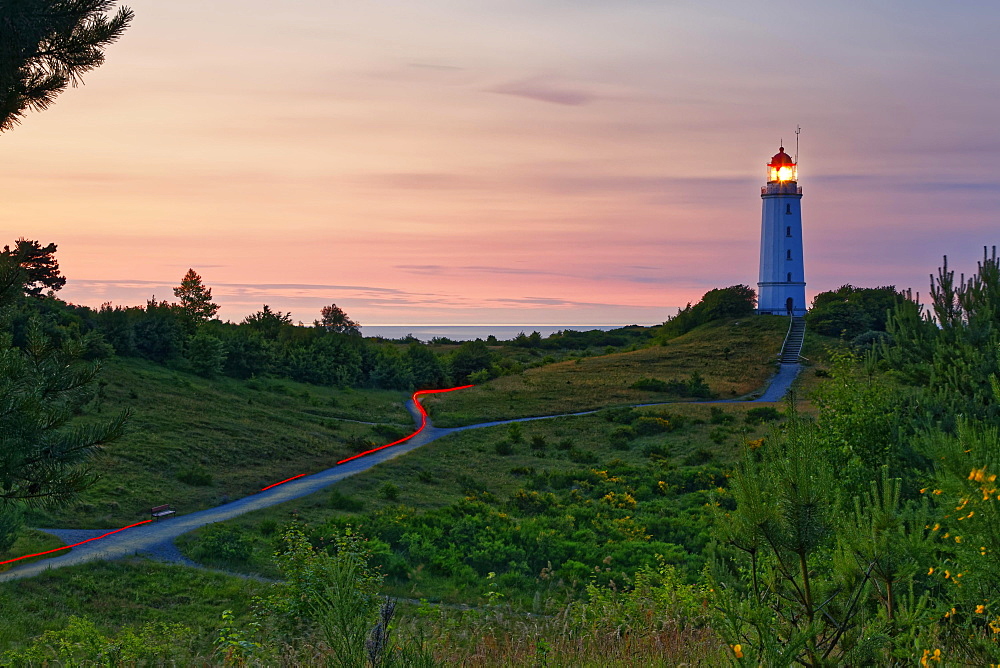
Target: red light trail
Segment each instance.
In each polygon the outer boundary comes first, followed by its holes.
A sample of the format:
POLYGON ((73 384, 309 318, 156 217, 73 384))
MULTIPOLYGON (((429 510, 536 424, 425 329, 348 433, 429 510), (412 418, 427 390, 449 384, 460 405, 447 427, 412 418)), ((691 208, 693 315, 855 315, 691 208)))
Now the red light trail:
POLYGON ((92 541, 101 539, 124 530, 130 528, 151 522, 153 520, 146 520, 108 532, 100 536, 93 537, 80 542, 46 551, 23 556, 4 561, 0 561, 0 565, 14 562, 32 557, 39 556, 79 546, 92 541))
MULTIPOLYGON (((474 387, 471 384, 452 388, 432 390, 419 390, 412 395, 413 402, 421 416, 421 422, 419 428, 411 434, 394 442, 371 449, 339 461, 336 465, 340 465, 386 448, 405 442, 422 432, 426 427, 428 416, 426 411, 418 399, 421 395, 443 393, 474 387)), ((22 556, 4 561, 0 561, 0 565, 11 563, 33 557, 40 556, 79 546, 89 542, 103 538, 130 528, 151 522, 152 520, 141 521, 77 543, 42 552, 22 556)), ((264 491, 307 475, 303 473, 265 487, 259 491, 264 491)))
POLYGON ((412 397, 414 403, 421 415, 421 423, 418 429, 411 434, 403 438, 388 444, 374 448, 345 459, 338 461, 336 465, 340 465, 386 448, 397 445, 410 439, 419 434, 426 426, 428 414, 418 399, 419 395, 442 393, 465 389, 472 387, 474 385, 467 385, 447 389, 429 390, 421 390, 414 393, 412 397))

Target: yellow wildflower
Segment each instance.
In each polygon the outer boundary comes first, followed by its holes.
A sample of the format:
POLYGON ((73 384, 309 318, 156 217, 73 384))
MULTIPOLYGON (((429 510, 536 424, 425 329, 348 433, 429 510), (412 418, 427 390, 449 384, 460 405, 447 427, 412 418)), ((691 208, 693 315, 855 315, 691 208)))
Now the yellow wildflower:
POLYGON ((975 612, 978 614, 984 614, 986 606, 981 604, 977 606, 975 612))
POLYGON ((931 575, 933 574, 935 570, 934 567, 930 567, 928 573, 926 574, 931 575))
POLYGON ((737 659, 738 658, 743 658, 742 645, 740 644, 734 644, 732 648, 737 659))

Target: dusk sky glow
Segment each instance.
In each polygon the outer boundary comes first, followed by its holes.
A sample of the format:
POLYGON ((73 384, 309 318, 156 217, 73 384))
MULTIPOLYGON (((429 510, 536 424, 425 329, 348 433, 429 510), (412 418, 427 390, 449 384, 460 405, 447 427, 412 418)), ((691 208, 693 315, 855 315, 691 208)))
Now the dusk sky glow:
POLYGON ((807 296, 842 285, 911 287, 922 292, 945 253, 952 268, 970 273, 984 246, 1000 243, 1000 137, 996 131, 1000 92, 1000 3, 912 0, 874 3, 609 0, 429 0, 410 2, 134 0, 135 22, 84 84, 0 138, 5 244, 21 236, 59 245, 58 257, 69 282, 59 295, 72 303, 142 305, 151 295, 167 300, 189 266, 200 273, 222 307, 220 317, 237 321, 266 304, 309 324, 333 301, 363 324, 657 324, 711 288, 743 283, 756 287, 764 166, 782 139, 793 154, 796 124, 802 126, 800 157, 807 296))

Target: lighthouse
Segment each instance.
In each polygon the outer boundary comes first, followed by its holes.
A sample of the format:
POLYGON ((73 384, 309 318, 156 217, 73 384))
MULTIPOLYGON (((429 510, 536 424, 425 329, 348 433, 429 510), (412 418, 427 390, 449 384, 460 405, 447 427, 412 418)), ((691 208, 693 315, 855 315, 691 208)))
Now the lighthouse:
POLYGON ((797 185, 797 165, 781 146, 767 166, 767 183, 761 188, 762 206, 762 217, 759 280, 758 285, 758 313, 765 314, 803 316, 806 311, 801 212, 802 188, 797 185))

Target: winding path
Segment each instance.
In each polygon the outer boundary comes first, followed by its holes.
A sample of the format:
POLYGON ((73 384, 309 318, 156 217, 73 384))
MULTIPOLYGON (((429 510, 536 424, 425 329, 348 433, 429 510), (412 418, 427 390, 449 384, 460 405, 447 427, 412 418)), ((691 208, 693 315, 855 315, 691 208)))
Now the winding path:
MULTIPOLYGON (((174 517, 161 522, 142 524, 75 547, 65 554, 15 567, 0 574, 0 582, 32 577, 50 569, 80 564, 100 559, 113 559, 142 554, 161 560, 198 565, 183 557, 173 543, 175 538, 208 524, 228 520, 249 512, 265 508, 306 496, 321 490, 341 480, 420 447, 451 433, 518 422, 592 414, 596 411, 523 418, 488 422, 453 428, 434 427, 415 397, 406 405, 419 428, 412 436, 391 447, 384 446, 361 457, 351 459, 319 473, 301 477, 246 497, 213 508, 174 517)), ((788 391, 800 369, 799 364, 781 364, 779 372, 770 379, 767 389, 755 402, 771 402, 780 400, 788 391)), ((108 534, 107 530, 55 530, 44 530, 70 544, 108 534)), ((707 403, 751 403, 742 401, 727 400, 707 403)), ((665 405, 659 403, 640 406, 665 405)))

